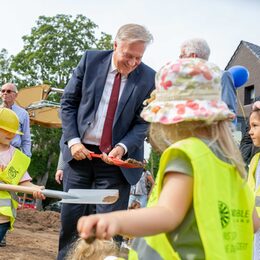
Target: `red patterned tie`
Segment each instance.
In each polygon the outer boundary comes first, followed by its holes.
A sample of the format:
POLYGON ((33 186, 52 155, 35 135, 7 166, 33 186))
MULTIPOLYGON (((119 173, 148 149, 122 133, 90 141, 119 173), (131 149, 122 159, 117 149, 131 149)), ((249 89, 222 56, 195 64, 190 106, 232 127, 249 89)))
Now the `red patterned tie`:
POLYGON ((114 117, 117 106, 121 81, 121 73, 116 73, 111 94, 108 106, 106 117, 104 124, 103 131, 99 147, 102 152, 108 153, 112 148, 112 130, 114 117))

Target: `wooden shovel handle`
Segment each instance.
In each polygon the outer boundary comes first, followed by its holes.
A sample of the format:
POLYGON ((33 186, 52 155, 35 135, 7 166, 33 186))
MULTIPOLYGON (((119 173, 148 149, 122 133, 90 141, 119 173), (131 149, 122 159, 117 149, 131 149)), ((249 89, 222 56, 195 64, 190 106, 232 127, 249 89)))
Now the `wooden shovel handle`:
POLYGON ((36 191, 40 191, 42 190, 33 187, 29 187, 25 186, 17 185, 6 184, 0 183, 0 190, 9 191, 20 192, 28 194, 34 194, 32 193, 36 191))

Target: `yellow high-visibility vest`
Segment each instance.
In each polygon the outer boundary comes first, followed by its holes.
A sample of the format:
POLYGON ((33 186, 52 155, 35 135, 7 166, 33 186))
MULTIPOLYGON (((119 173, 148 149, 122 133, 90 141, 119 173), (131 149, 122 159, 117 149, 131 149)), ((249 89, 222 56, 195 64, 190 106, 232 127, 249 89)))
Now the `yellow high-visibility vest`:
MULTIPOLYGON (((162 189, 164 174, 167 163, 174 156, 184 153, 190 160, 193 171, 193 205, 199 232, 203 246, 205 258, 209 260, 252 259, 253 235, 253 222, 252 217, 254 205, 254 200, 253 195, 245 180, 242 179, 234 166, 223 161, 216 157, 214 153, 200 139, 192 137, 178 142, 169 147, 163 154, 160 161, 160 166, 155 185, 148 203, 148 207, 156 205, 162 189)), ((129 255, 129 259, 135 259, 164 260, 173 259, 177 260, 181 258, 174 250, 166 234, 158 234, 158 235, 140 238, 133 242, 133 245, 129 255)))
POLYGON ((254 155, 254 156, 251 160, 249 166, 248 183, 250 188, 251 188, 255 195, 255 203, 257 212, 259 217, 260 217, 260 185, 257 190, 256 187, 256 175, 255 177, 256 171, 260 157, 260 153, 258 153, 254 155))
MULTIPOLYGON (((30 163, 30 158, 28 157, 19 150, 15 148, 15 151, 11 160, 5 169, 0 174, 0 182, 16 185, 20 183, 19 182, 23 176, 27 169, 30 163)), ((0 191, 0 214, 1 214, 10 218, 10 230, 12 230, 16 215, 16 210, 18 206, 18 203, 16 193, 12 192, 4 191, 0 191)))

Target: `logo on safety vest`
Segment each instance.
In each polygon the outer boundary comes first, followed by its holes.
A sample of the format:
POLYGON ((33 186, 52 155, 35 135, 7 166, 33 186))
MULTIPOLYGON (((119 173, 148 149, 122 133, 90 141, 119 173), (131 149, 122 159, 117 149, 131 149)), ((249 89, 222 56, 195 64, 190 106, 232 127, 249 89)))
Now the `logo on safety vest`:
POLYGON ((18 172, 13 166, 11 166, 8 171, 8 175, 9 179, 13 179, 17 176, 18 172))
POLYGON ((220 219, 222 228, 225 228, 228 224, 230 221, 230 212, 227 205, 224 202, 218 201, 218 206, 220 215, 220 219))

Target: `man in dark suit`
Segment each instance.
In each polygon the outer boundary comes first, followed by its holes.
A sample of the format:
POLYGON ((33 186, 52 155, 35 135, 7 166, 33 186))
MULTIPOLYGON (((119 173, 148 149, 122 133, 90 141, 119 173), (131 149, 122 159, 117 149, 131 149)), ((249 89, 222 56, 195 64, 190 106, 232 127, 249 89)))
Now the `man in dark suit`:
MULTIPOLYGON (((119 199, 116 203, 109 205, 96 205, 96 213, 107 212, 123 209, 127 209, 130 190, 130 185, 137 183, 142 174, 142 169, 129 169, 107 164, 111 156, 121 159, 132 158, 139 161, 143 161, 144 149, 144 139, 149 125, 139 116, 143 106, 143 101, 149 97, 151 92, 154 88, 155 71, 141 61, 147 45, 152 42, 152 35, 142 26, 135 24, 127 24, 120 28, 115 38, 113 51, 86 51, 66 87, 61 100, 61 113, 63 133, 61 144, 63 158, 66 163, 64 170, 64 178, 63 183, 65 192, 71 189, 119 189, 119 199), (115 97, 114 90, 119 83, 119 97, 117 103, 115 114, 109 119, 106 115, 110 114, 110 96, 115 97), (103 160, 91 157, 91 152, 100 153, 105 152, 103 160), (107 120, 114 124, 110 127, 107 120), (109 138, 109 130, 113 130, 109 138)), ((76 237, 76 225, 79 217, 90 214, 92 210, 89 205, 69 204, 63 204, 61 215, 62 226, 60 234, 59 252, 58 259, 63 259, 70 245, 76 237)))

